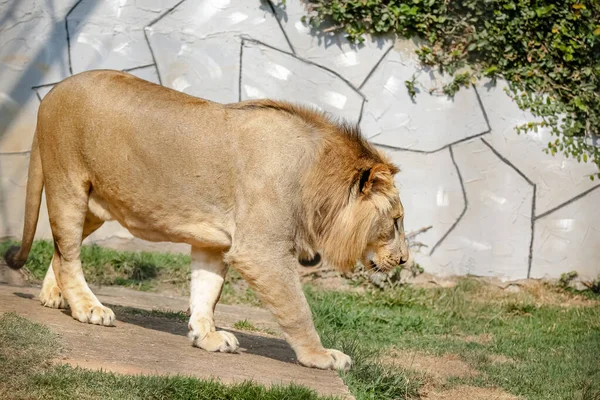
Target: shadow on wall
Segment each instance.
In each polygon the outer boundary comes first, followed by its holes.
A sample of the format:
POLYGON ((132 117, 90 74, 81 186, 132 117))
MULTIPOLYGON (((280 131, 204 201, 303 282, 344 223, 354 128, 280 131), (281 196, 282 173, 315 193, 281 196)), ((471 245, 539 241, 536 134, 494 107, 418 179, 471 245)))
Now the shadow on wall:
MULTIPOLYGON (((81 0, 73 1, 63 18, 56 19, 57 12, 54 1, 47 1, 37 7, 44 7, 43 13, 51 17, 48 30, 49 34, 43 45, 39 46, 39 50, 28 60, 20 76, 9 89, 4 91, 0 105, 0 140, 2 140, 11 127, 19 112, 26 104, 34 94, 32 87, 42 83, 47 72, 46 68, 40 68, 40 65, 58 65, 59 69, 71 73, 69 46, 69 34, 67 28, 67 17, 76 6, 80 6, 82 15, 89 16, 99 2, 85 2, 81 4, 81 0), (68 55, 66 62, 62 56, 66 50, 68 55)), ((23 14, 18 16, 21 0, 12 0, 5 8, 5 12, 0 17, 0 32, 7 32, 13 29, 23 21, 15 21, 9 26, 11 19, 16 18, 25 19, 23 14)), ((7 196, 11 194, 4 192, 4 188, 0 184, 0 218, 7 222, 11 210, 7 210, 7 196)), ((12 40, 5 45, 3 51, 5 55, 17 54, 22 46, 28 46, 21 40, 12 40)), ((11 83, 7 73, 8 69, 5 65, 0 71, 0 81, 11 83)), ((0 163, 0 183, 5 181, 5 166, 0 163)), ((0 153, 7 157, 22 157, 27 156, 22 153, 0 153)), ((5 222, 3 236, 9 236, 9 225, 5 222)), ((19 38, 26 37, 25 33, 21 32, 9 36, 19 38)), ((30 29, 29 24, 22 24, 21 31, 30 29)), ((39 11, 34 10, 30 14, 34 14, 39 11)))

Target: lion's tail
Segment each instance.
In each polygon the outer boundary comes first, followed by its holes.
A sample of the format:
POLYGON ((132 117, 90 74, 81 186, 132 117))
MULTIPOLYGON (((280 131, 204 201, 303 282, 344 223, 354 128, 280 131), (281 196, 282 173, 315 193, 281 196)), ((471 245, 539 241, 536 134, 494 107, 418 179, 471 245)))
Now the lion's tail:
POLYGON ((42 165, 36 132, 33 141, 30 156, 30 160, 28 172, 28 179, 26 193, 25 218, 21 246, 13 246, 8 249, 4 256, 6 262, 8 266, 14 269, 19 269, 24 266, 32 246, 36 230, 38 220, 44 182, 42 165))

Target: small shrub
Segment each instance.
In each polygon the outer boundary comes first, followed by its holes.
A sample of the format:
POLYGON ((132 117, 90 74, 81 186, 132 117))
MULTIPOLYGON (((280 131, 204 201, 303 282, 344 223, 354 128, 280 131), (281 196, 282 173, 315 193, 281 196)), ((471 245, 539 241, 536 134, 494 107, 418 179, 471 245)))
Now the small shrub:
POLYGON ((592 293, 596 294, 600 294, 600 275, 599 277, 591 281, 586 281, 582 282, 592 293))
POLYGON ((571 271, 566 273, 562 273, 561 276, 558 281, 558 286, 564 289, 565 288, 569 287, 570 283, 576 278, 578 277, 578 273, 575 271, 571 271))

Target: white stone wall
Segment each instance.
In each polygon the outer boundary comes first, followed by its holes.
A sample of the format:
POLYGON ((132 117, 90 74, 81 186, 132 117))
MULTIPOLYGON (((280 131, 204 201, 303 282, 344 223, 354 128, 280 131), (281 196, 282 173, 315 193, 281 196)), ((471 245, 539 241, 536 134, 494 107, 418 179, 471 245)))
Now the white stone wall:
MULTIPOLYGON (((504 82, 493 88, 486 81, 460 91, 453 100, 437 93, 447 78, 417 64, 413 42, 366 38, 364 45, 354 46, 337 34, 318 35, 300 21, 305 9, 298 0, 288 0, 285 7, 257 0, 8 0, 0 2, 0 237, 20 237, 23 221, 24 197, 30 148, 38 104, 56 82, 84 70, 103 68, 126 70, 143 78, 194 95, 223 103, 265 97, 300 101, 360 124, 365 136, 385 150, 402 169, 396 179, 406 211, 406 231, 433 226, 416 239, 425 245, 415 256, 427 272, 441 275, 468 274, 500 277, 504 279, 559 277, 561 273, 576 269, 584 279, 600 275, 600 217, 596 209, 600 201, 600 184, 587 178, 597 170, 592 164, 581 164, 559 155, 552 157, 541 152, 550 137, 547 131, 518 136, 512 127, 532 119, 503 92, 504 82), (415 78, 418 94, 413 101, 408 94, 404 82, 415 78)), ((107 224, 88 240, 138 248, 185 250, 185 246, 163 247, 137 241, 116 223, 107 224)), ((44 204, 38 229, 38 238, 51 237, 44 204)))

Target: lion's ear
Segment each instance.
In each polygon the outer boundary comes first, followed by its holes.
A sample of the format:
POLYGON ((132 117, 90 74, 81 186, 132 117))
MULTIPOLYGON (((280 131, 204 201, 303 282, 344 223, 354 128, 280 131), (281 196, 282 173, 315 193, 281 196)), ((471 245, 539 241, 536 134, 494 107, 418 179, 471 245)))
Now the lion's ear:
POLYGON ((375 191, 382 185, 389 184, 394 174, 398 172, 396 167, 384 164, 377 164, 372 167, 361 171, 359 181, 359 194, 366 195, 375 191))

